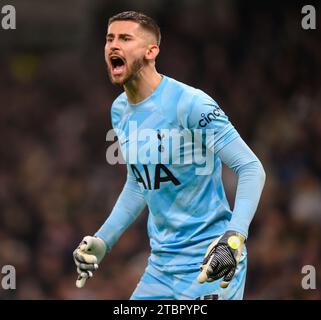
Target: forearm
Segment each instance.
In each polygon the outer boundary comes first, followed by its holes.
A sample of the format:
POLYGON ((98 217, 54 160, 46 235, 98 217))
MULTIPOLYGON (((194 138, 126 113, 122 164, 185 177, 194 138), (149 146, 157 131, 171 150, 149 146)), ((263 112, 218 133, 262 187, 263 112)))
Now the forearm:
POLYGON ((128 176, 127 180, 121 193, 111 213, 105 222, 96 233, 95 236, 96 236, 104 240, 108 251, 110 250, 124 232, 136 219, 145 207, 145 201, 141 192, 136 182, 132 176, 128 176))
POLYGON ((220 158, 227 166, 233 170, 238 177, 236 196, 233 214, 227 229, 239 232, 246 237, 248 236, 248 232, 249 226, 255 214, 260 198, 265 181, 265 173, 262 164, 251 150, 241 138, 237 138, 221 150, 219 153, 220 158))

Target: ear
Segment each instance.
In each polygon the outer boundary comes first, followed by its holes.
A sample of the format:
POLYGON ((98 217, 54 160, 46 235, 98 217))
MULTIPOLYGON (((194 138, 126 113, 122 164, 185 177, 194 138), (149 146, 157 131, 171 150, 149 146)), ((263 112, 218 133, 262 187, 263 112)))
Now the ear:
POLYGON ((149 45, 146 51, 145 55, 145 59, 150 60, 155 60, 158 55, 160 51, 159 47, 155 44, 151 44, 153 45, 149 45))

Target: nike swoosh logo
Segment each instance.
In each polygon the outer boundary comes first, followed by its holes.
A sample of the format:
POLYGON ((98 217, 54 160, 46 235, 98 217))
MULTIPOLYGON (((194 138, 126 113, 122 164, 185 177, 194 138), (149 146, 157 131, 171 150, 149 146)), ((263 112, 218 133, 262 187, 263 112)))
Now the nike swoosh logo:
POLYGON ((129 141, 129 139, 126 140, 120 143, 120 145, 123 145, 129 141))

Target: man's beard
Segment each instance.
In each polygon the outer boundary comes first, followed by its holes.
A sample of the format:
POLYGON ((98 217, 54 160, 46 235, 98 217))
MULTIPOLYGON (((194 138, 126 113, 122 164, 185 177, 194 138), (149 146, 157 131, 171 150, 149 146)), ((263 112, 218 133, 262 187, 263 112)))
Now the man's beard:
POLYGON ((130 68, 128 65, 128 71, 126 70, 125 78, 120 82, 116 81, 113 80, 113 77, 111 73, 111 69, 112 68, 108 67, 108 75, 111 82, 116 85, 120 85, 122 86, 126 84, 128 82, 136 78, 138 74, 144 66, 144 58, 138 58, 134 60, 130 68))

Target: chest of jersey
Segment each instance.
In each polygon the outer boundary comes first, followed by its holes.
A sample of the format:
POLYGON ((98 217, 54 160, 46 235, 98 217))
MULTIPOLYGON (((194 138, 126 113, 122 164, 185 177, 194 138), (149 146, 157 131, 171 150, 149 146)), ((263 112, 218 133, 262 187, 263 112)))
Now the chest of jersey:
POLYGON ((119 132, 117 133, 123 157, 127 164, 138 164, 153 165, 158 164, 171 165, 192 164, 193 160, 191 156, 193 151, 193 136, 190 131, 181 127, 176 123, 170 119, 165 118, 162 114, 156 111, 143 111, 128 114, 123 118, 118 127, 119 132))
POLYGON ((165 115, 156 107, 146 110, 126 112, 118 124, 117 133, 122 154, 125 161, 131 169, 137 180, 142 185, 145 190, 155 190, 165 186, 171 187, 179 186, 182 179, 191 178, 191 173, 195 174, 196 168, 206 163, 208 155, 200 131, 196 132, 183 127, 178 123, 175 113, 170 113, 165 115))

